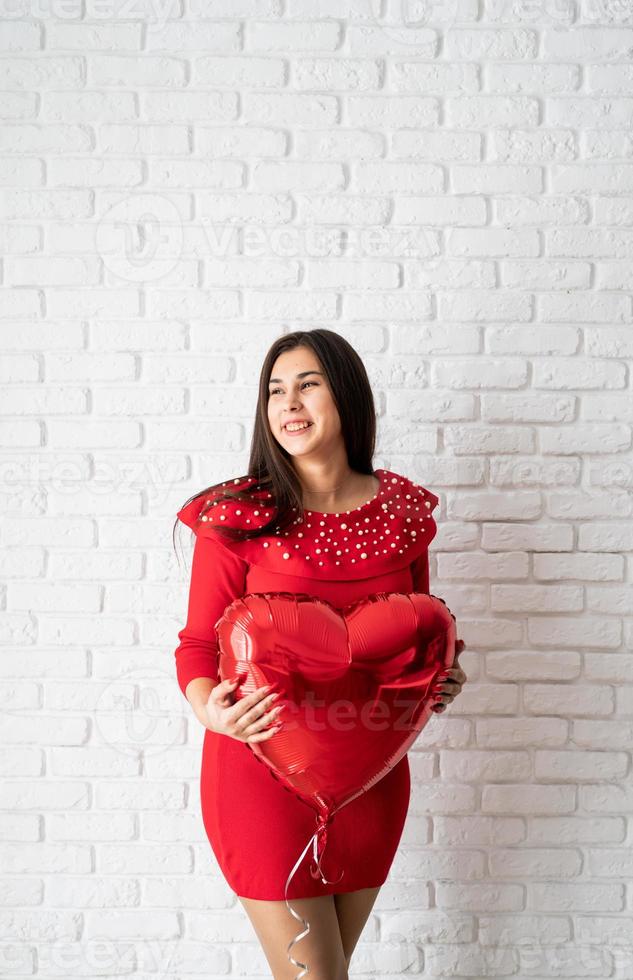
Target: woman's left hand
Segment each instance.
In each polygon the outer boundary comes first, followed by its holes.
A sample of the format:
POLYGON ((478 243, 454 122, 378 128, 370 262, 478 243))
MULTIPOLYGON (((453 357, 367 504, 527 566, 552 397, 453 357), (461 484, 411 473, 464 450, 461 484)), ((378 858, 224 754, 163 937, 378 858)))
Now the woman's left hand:
POLYGON ((456 651, 452 667, 442 672, 438 677, 432 691, 436 698, 435 703, 431 710, 437 713, 443 712, 446 708, 461 692, 463 684, 467 681, 467 676, 458 663, 458 657, 465 647, 465 642, 458 638, 456 642, 456 651))

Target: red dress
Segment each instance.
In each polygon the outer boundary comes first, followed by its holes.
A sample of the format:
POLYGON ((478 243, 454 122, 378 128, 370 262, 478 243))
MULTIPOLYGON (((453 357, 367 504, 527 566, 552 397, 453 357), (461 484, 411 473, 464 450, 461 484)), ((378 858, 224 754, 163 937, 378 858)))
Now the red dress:
MULTIPOLYGON (((431 512, 439 497, 395 472, 377 469, 380 487, 375 497, 358 508, 336 514, 308 511, 291 529, 246 541, 230 542, 215 533, 213 524, 260 526, 273 512, 262 496, 249 505, 221 504, 201 494, 178 512, 179 519, 196 531, 187 617, 175 655, 177 679, 183 694, 189 681, 197 677, 218 678, 215 624, 232 600, 249 592, 304 592, 326 600, 339 609, 374 592, 428 592, 428 544, 437 531, 431 512)), ((240 897, 283 901, 286 879, 315 832, 315 811, 281 785, 253 754, 247 743, 207 730, 204 737, 200 782, 201 808, 205 830, 218 863, 230 888, 240 897)), ((337 812, 330 826, 321 867, 330 885, 310 875, 310 849, 292 877, 287 894, 289 899, 345 892, 384 884, 401 838, 410 800, 410 776, 407 754, 378 783, 337 812), (344 876, 334 884, 343 868, 344 876)), ((240 489, 257 484, 254 476, 222 484, 240 489)))

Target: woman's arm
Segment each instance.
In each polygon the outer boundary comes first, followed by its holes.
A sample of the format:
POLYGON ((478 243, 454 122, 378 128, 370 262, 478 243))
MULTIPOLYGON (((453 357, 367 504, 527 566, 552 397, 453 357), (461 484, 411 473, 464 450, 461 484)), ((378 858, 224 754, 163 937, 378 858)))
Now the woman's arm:
MULTIPOLYGON (((453 666, 448 670, 442 672, 441 678, 434 687, 434 692, 438 694, 440 700, 430 709, 436 713, 441 713, 458 695, 467 679, 467 676, 459 664, 457 658, 465 647, 464 640, 457 639, 453 666)), ((428 553, 426 549, 411 565, 413 580, 413 591, 421 593, 429 594, 429 564, 428 553)))
POLYGON ((411 563, 411 567, 413 580, 413 591, 420 593, 429 594, 429 565, 428 550, 425 549, 418 558, 411 563))
POLYGON ((217 685, 220 681, 204 677, 199 677, 191 680, 187 685, 185 691, 185 696, 191 705, 194 713, 200 722, 205 724, 204 708, 208 701, 211 692, 217 685))
POLYGON ((195 540, 192 563, 186 624, 178 634, 179 644, 174 653, 176 666, 177 683, 197 715, 201 705, 206 703, 210 693, 219 682, 217 655, 218 651, 215 624, 229 604, 244 593, 248 563, 225 547, 212 536, 197 536, 195 540))

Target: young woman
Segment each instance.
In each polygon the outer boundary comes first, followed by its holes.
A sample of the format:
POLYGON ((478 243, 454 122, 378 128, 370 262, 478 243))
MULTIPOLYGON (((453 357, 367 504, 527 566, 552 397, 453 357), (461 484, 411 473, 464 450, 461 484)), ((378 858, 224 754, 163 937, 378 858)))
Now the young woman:
MULTIPOLYGON (((276 980, 301 976, 289 958, 287 948, 297 936, 297 925, 283 899, 287 878, 314 831, 315 812, 278 782, 246 744, 273 738, 284 714, 266 688, 235 700, 236 679, 219 680, 215 624, 231 601, 249 592, 309 593, 340 608, 375 592, 428 592, 428 545, 437 530, 431 512, 438 502, 436 495, 391 470, 372 468, 376 426, 373 396, 362 360, 347 340, 327 329, 282 335, 271 347, 262 366, 248 474, 208 488, 185 503, 177 518, 196 531, 187 619, 175 655, 178 684, 205 730, 200 783, 203 822, 219 866, 248 914, 276 980)), ((328 884, 311 875, 305 859, 292 878, 287 894, 293 908, 309 923, 309 929, 292 950, 293 962, 308 965, 311 980, 340 980, 347 977, 351 956, 395 856, 409 808, 410 783, 407 755, 376 784, 341 809, 330 824, 324 862, 328 884)), ((435 689, 438 712, 455 698, 466 678, 456 659, 435 689)))

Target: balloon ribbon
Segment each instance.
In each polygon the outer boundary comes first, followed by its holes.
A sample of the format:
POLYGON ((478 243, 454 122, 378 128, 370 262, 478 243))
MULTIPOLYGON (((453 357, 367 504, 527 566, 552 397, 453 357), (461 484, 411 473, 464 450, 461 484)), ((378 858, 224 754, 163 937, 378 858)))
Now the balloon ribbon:
POLYGON ((324 875, 321 864, 327 841, 327 826, 332 820, 335 813, 329 812, 325 816, 316 814, 317 829, 308 842, 294 866, 287 880, 284 894, 287 907, 295 919, 301 922, 306 928, 294 937, 287 947, 287 956, 292 964, 302 968, 302 972, 296 975, 295 980, 301 980, 309 971, 309 967, 304 963, 293 958, 290 953, 291 947, 310 932, 310 923, 292 908, 288 901, 287 894, 290 881, 300 865, 312 842, 313 845, 313 861, 314 867, 310 865, 310 873, 313 878, 321 877, 322 884, 331 884, 339 882, 345 873, 343 869, 337 879, 329 881, 324 875))

